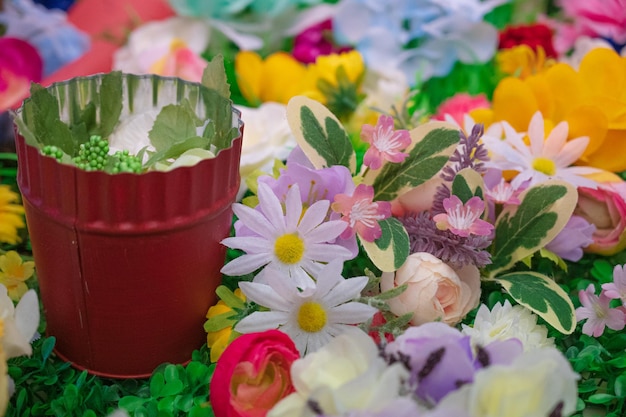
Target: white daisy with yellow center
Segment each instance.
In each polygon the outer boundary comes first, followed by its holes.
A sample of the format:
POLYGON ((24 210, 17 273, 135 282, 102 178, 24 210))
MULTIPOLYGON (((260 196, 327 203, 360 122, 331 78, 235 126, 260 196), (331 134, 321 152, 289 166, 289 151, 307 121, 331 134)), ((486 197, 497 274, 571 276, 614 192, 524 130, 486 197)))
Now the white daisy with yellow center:
POLYGON ((528 181, 528 187, 549 179, 561 179, 577 187, 583 187, 596 188, 598 183, 584 176, 600 171, 596 168, 581 166, 570 166, 580 159, 588 145, 589 137, 580 137, 567 141, 569 126, 567 122, 562 122, 555 126, 545 138, 544 121, 541 112, 536 112, 531 119, 527 132, 529 143, 525 143, 523 139, 524 135, 516 132, 512 129, 505 129, 506 137, 502 140, 498 137, 486 135, 481 139, 490 152, 492 159, 486 165, 502 170, 514 170, 519 172, 510 184, 516 188, 528 181))
POLYGON ((316 277, 316 286, 299 289, 293 280, 288 279, 278 271, 265 268, 265 283, 251 282, 240 282, 239 286, 249 300, 269 309, 269 311, 257 311, 246 317, 236 325, 235 330, 241 333, 259 332, 271 329, 278 329, 289 335, 302 355, 315 351, 328 343, 332 337, 347 332, 362 332, 359 328, 353 325, 363 323, 371 318, 378 310, 368 305, 353 300, 360 296, 361 292, 368 282, 368 278, 363 276, 346 279, 341 276, 343 261, 336 259, 324 266, 316 277))
POLYGON ((298 287, 303 288, 315 286, 312 277, 318 273, 323 264, 335 259, 346 260, 352 257, 351 251, 342 246, 332 243, 343 231, 347 227, 347 223, 341 220, 326 221, 330 204, 329 200, 320 200, 310 205, 304 213, 298 185, 292 185, 286 195, 284 212, 280 201, 267 184, 259 183, 258 191, 259 205, 257 210, 241 204, 233 204, 233 210, 239 219, 254 235, 237 236, 224 239, 222 243, 228 247, 243 250, 245 254, 236 258, 224 266, 220 272, 234 277, 254 272, 260 268, 269 266, 293 278, 298 287))

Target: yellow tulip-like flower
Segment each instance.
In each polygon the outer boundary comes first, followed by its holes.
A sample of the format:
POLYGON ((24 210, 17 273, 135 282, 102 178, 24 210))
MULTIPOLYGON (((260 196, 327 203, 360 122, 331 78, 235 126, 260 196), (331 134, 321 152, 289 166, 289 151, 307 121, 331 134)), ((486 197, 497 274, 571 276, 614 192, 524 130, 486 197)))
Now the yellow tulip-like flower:
MULTIPOLYGON (((217 331, 207 332, 207 344, 210 349, 210 360, 215 363, 219 358, 230 343, 236 336, 233 332, 234 321, 233 323, 224 327, 217 331)), ((221 299, 217 304, 209 308, 208 312, 206 317, 210 320, 221 316, 226 319, 235 315, 233 308, 235 306, 230 306, 221 299)), ((233 294, 242 301, 242 306, 246 299, 245 295, 241 291, 240 289, 236 289, 233 294)))
POLYGON ((19 199, 19 194, 11 190, 10 185, 0 185, 0 242, 4 242, 14 244, 20 240, 17 233, 19 229, 25 226, 23 215, 24 213, 24 208, 18 203, 19 199))
POLYGON ((286 104, 293 96, 303 94, 302 82, 307 70, 305 65, 297 61, 290 55, 284 52, 277 52, 270 55, 264 60, 259 54, 251 51, 243 51, 238 53, 235 59, 235 68, 238 85, 244 98, 253 106, 257 106, 264 102, 271 101, 286 104))
POLYGON ((546 60, 545 50, 539 45, 536 51, 527 45, 520 45, 512 48, 500 50, 497 54, 496 59, 498 66, 503 73, 507 75, 517 76, 523 79, 529 76, 540 72, 554 64, 554 60, 546 60))
POLYGON ((25 262, 16 251, 10 251, 0 257, 0 283, 4 285, 7 289, 9 297, 14 301, 18 301, 29 289, 25 283, 34 273, 34 262, 30 261, 25 262))
POLYGON ((585 55, 578 71, 563 63, 556 64, 546 70, 523 79, 512 77, 505 78, 499 83, 494 92, 491 111, 483 110, 471 113, 475 121, 488 125, 501 121, 507 121, 519 132, 526 131, 530 120, 537 110, 541 111, 547 124, 555 125, 562 121, 569 122, 569 139, 585 136, 590 138, 589 144, 579 163, 615 172, 626 170, 626 158, 621 157, 626 154, 626 58, 620 57, 614 50, 597 48, 585 55))
POLYGON ((342 80, 338 80, 338 69, 342 67, 348 82, 353 85, 360 84, 365 68, 362 56, 357 50, 337 54, 321 55, 317 57, 316 62, 308 66, 304 85, 313 86, 313 91, 307 92, 309 96, 322 102, 326 101, 323 92, 319 90, 319 80, 323 80, 333 87, 339 88, 342 80))

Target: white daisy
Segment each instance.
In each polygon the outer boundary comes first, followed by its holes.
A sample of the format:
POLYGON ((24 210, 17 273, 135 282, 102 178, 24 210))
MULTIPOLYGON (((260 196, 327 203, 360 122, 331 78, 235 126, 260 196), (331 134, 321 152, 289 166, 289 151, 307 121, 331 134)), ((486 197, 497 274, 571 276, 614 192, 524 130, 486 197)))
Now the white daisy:
POLYGON ((502 170, 515 170, 519 172, 511 184, 515 189, 528 180, 530 186, 549 179, 560 179, 568 182, 577 187, 597 188, 596 182, 583 176, 600 171, 592 167, 570 166, 582 156, 589 142, 589 137, 580 137, 568 141, 568 122, 562 122, 555 126, 546 139, 544 131, 544 120, 541 112, 536 112, 531 119, 527 133, 530 141, 529 146, 524 142, 522 134, 505 129, 506 136, 504 140, 500 140, 494 137, 483 137, 483 142, 490 152, 494 156, 488 165, 502 170))
POLYGON ((225 274, 236 276, 250 273, 262 267, 270 266, 292 277, 300 288, 309 287, 315 285, 310 275, 316 275, 323 264, 333 259, 347 260, 352 256, 349 250, 339 245, 328 243, 335 240, 348 225, 342 220, 325 221, 331 203, 327 200, 321 200, 312 204, 304 213, 298 185, 291 186, 286 196, 284 213, 281 203, 267 184, 259 183, 258 192, 260 211, 238 203, 233 205, 233 210, 241 222, 256 234, 256 236, 237 236, 224 239, 222 243, 229 247, 243 250, 246 254, 236 258, 224 266, 220 271, 225 274))
POLYGON ((344 279, 341 275, 343 264, 342 260, 336 259, 324 266, 316 277, 318 285, 300 290, 291 279, 286 279, 280 272, 266 274, 267 284, 252 282, 240 282, 239 286, 248 299, 271 310, 267 311, 257 311, 244 318, 235 326, 235 330, 241 333, 259 332, 271 329, 278 329, 289 335, 302 355, 315 351, 329 342, 331 338, 346 332, 362 330, 352 325, 362 323, 370 319, 378 309, 352 300, 359 296, 369 279, 365 276, 344 279))

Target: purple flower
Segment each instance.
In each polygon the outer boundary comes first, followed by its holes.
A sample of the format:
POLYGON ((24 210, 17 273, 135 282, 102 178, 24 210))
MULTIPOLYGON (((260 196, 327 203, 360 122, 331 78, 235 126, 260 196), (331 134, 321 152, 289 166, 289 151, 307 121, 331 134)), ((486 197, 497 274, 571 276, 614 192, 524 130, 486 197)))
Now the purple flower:
POLYGON ((410 376, 408 383, 418 398, 432 405, 436 404, 449 393, 456 390, 464 384, 473 382, 475 371, 492 365, 508 365, 523 352, 523 347, 520 341, 514 338, 503 341, 493 342, 484 347, 477 347, 476 352, 472 349, 469 336, 464 335, 457 329, 440 322, 429 322, 416 327, 411 327, 386 347, 385 354, 392 361, 402 361, 409 368, 410 376))
POLYGON ((622 330, 626 324, 624 311, 620 309, 610 307, 610 299, 603 291, 599 296, 595 295, 595 287, 590 283, 586 290, 579 290, 579 298, 582 306, 577 308, 575 312, 577 321, 587 320, 583 326, 582 332, 590 336, 598 337, 602 335, 606 327, 615 330, 622 330))
POLYGON ((626 305, 626 270, 624 269, 624 265, 615 265, 613 272, 613 282, 609 283, 602 284, 602 288, 603 292, 606 296, 611 299, 620 299, 625 307, 626 305))
POLYGON ((564 259, 575 262, 580 260, 583 255, 583 248, 588 246, 594 242, 593 235, 596 229, 595 225, 589 223, 583 217, 572 215, 561 232, 550 242, 546 246, 547 249, 564 259))

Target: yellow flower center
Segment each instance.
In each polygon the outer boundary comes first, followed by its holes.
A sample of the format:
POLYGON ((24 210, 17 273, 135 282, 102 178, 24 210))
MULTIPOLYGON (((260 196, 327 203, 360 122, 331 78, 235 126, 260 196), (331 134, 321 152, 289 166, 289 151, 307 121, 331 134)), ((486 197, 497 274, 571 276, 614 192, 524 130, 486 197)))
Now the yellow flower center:
POLYGON ((302 259, 305 249, 304 241, 296 234, 284 234, 276 239, 274 247, 275 254, 280 261, 285 264, 296 264, 302 259))
POLYGON ((317 302, 310 301, 302 304, 298 312, 297 321, 300 328, 304 331, 311 333, 315 333, 321 331, 325 326, 327 322, 327 316, 326 311, 322 305, 317 302))
POLYGON ((547 175, 552 176, 556 173, 556 166, 554 162, 550 159, 542 157, 539 157, 534 159, 532 167, 535 171, 541 172, 547 175))

